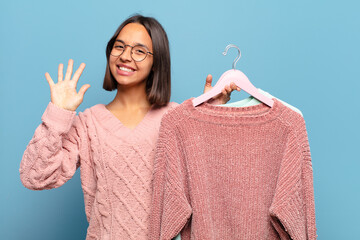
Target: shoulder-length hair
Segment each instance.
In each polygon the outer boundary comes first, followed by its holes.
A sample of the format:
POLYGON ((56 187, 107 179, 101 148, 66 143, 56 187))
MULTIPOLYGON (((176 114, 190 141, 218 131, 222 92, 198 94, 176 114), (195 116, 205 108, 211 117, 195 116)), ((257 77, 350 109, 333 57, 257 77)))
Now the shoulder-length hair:
POLYGON ((171 89, 171 71, 170 54, 168 38, 166 32, 158 21, 151 17, 145 17, 141 15, 134 15, 123 22, 118 28, 110 40, 107 45, 106 51, 107 63, 103 86, 104 90, 111 91, 117 89, 117 83, 112 74, 109 67, 109 57, 116 39, 123 27, 130 23, 139 23, 145 27, 152 40, 153 50, 153 64, 152 69, 146 81, 146 92, 149 103, 159 106, 164 106, 170 101, 171 89))

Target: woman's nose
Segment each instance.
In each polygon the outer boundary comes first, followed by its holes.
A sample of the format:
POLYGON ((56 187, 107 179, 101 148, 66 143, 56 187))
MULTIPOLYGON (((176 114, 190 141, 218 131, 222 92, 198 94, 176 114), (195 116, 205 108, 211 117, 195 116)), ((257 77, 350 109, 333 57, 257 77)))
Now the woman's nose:
POLYGON ((132 57, 131 54, 132 48, 128 46, 125 46, 124 52, 120 55, 121 60, 124 61, 132 61, 132 57))

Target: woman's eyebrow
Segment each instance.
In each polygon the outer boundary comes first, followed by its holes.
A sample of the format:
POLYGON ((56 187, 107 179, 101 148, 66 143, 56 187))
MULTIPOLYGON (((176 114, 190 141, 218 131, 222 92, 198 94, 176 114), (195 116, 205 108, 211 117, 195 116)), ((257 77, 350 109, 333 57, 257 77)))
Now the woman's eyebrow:
POLYGON ((148 49, 150 48, 145 45, 146 44, 138 43, 137 42, 133 45, 136 45, 144 47, 148 49))
MULTIPOLYGON (((141 46, 146 48, 149 49, 149 47, 144 44, 136 42, 135 41, 134 46, 138 45, 136 46, 141 46)), ((120 43, 127 44, 122 40, 118 39, 114 40, 117 42, 122 42, 120 43)))

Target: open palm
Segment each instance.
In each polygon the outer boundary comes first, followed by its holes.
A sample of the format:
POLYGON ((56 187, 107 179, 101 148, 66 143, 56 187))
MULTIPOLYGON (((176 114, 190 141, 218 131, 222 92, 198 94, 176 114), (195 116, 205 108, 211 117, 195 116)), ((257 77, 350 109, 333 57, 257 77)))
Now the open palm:
POLYGON ((90 86, 89 84, 83 85, 77 93, 76 88, 79 79, 85 67, 85 63, 81 63, 80 67, 77 69, 72 78, 71 77, 73 69, 73 61, 71 58, 68 63, 67 72, 66 70, 65 78, 63 78, 63 64, 59 64, 58 71, 58 82, 54 83, 48 72, 44 74, 49 84, 51 93, 51 102, 61 108, 68 110, 75 111, 80 104, 82 103, 84 95, 87 90, 90 86))

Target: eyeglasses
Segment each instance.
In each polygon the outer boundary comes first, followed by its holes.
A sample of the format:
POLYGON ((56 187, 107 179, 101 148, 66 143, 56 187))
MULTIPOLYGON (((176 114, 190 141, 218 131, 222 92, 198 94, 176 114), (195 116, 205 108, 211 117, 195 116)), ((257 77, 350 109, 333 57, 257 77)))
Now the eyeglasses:
POLYGON ((131 49, 131 56, 134 61, 139 62, 144 60, 147 56, 149 54, 153 55, 146 47, 142 45, 138 45, 132 46, 119 41, 116 41, 110 54, 111 55, 115 57, 118 57, 123 54, 127 46, 129 46, 131 49))

